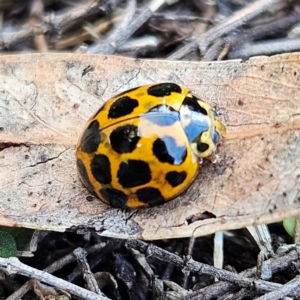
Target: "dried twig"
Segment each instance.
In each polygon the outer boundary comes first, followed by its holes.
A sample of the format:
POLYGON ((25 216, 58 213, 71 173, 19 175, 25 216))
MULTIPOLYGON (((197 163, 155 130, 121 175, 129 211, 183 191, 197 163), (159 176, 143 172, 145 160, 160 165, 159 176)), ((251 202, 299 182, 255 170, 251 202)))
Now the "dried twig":
POLYGON ((239 49, 235 51, 230 52, 228 56, 230 59, 239 58, 246 58, 254 56, 263 55, 270 55, 283 52, 288 52, 299 51, 300 49, 300 38, 296 38, 294 39, 279 39, 271 41, 261 42, 250 45, 248 45, 239 49))
MULTIPOLYGON (((70 263, 75 261, 76 259, 72 253, 68 254, 55 262, 43 270, 43 271, 51 274, 59 270, 66 265, 70 263)), ((30 280, 24 284, 16 291, 7 298, 7 300, 13 300, 18 299, 25 295, 32 288, 33 284, 33 280, 30 280)), ((92 247, 91 247, 87 250, 88 254, 91 254, 100 249, 103 248, 101 245, 97 244, 92 247)))
POLYGON ((179 59, 183 57, 191 51, 195 50, 199 46, 202 53, 204 53, 209 45, 216 39, 238 27, 244 24, 251 19, 267 10, 271 6, 280 1, 281 0, 259 0, 239 11, 231 17, 226 21, 214 27, 203 34, 201 36, 192 38, 186 45, 179 49, 168 57, 170 59, 179 59))
POLYGON ((30 280, 24 284, 16 291, 8 297, 7 298, 6 300, 17 300, 24 296, 28 291, 32 289, 34 280, 30 280))
MULTIPOLYGON (((97 265, 109 254, 117 247, 120 245, 120 241, 115 239, 111 239, 113 240, 109 240, 107 244, 103 247, 102 247, 101 251, 96 252, 92 257, 92 255, 90 256, 88 261, 89 261, 90 268, 93 269, 94 266, 97 265)), ((81 270, 80 272, 79 268, 75 268, 66 278, 67 281, 72 282, 82 275, 81 270)))
POLYGON ((100 53, 110 54, 114 53, 117 47, 122 44, 126 41, 128 37, 127 35, 129 34, 129 36, 134 32, 128 31, 129 25, 132 20, 136 10, 136 0, 129 0, 127 7, 124 12, 122 16, 121 21, 118 25, 110 34, 107 38, 107 39, 98 43, 93 44, 87 51, 88 52, 95 53, 99 52, 100 53))
POLYGON ((84 19, 88 17, 99 13, 106 14, 110 9, 112 5, 112 1, 108 0, 96 1, 92 0, 79 5, 74 5, 72 9, 69 8, 56 15, 51 15, 45 18, 44 22, 47 23, 58 32, 62 32, 77 22, 84 19))
MULTIPOLYGON (((283 32, 287 30, 292 26, 300 21, 300 11, 294 11, 289 15, 285 17, 276 18, 272 21, 266 24, 258 25, 250 29, 243 30, 243 31, 225 38, 223 39, 217 39, 215 43, 209 48, 203 57, 201 61, 210 61, 219 58, 220 54, 226 45, 227 49, 226 54, 229 50, 229 58, 234 54, 236 56, 231 58, 239 58, 239 47, 247 42, 247 46, 245 48, 249 48, 249 42, 266 37, 276 37, 283 32)), ((263 46, 260 50, 264 51, 263 46)), ((264 52, 259 53, 264 55, 264 52)))
POLYGON ((136 32, 152 15, 157 9, 165 3, 165 0, 153 0, 140 12, 138 16, 137 16, 130 22, 133 15, 132 13, 135 11, 135 1, 132 0, 128 3, 130 4, 127 10, 131 13, 129 13, 129 17, 123 18, 124 20, 120 24, 113 34, 108 38, 106 42, 93 45, 87 51, 92 53, 99 52, 107 54, 111 54, 115 52, 117 48, 126 42, 128 38, 132 36, 132 34, 136 32))
POLYGON ((78 248, 73 251, 73 252, 76 258, 80 268, 83 274, 83 278, 86 280, 89 290, 97 294, 103 295, 102 294, 99 288, 96 280, 91 270, 87 260, 87 253, 84 249, 80 248, 78 248))
MULTIPOLYGON (((227 281, 223 287, 223 285, 219 286, 223 291, 223 292, 233 287, 228 283, 234 284, 236 288, 236 286, 252 289, 256 286, 260 286, 260 292, 268 292, 282 287, 282 285, 280 284, 269 282, 262 280, 253 278, 249 278, 250 273, 254 278, 255 274, 256 268, 253 268, 249 271, 245 271, 239 274, 237 274, 205 264, 197 262, 192 259, 186 260, 174 254, 153 245, 152 244, 148 245, 147 243, 140 241, 127 241, 126 244, 128 247, 132 247, 144 253, 148 256, 154 257, 162 261, 173 264, 179 267, 183 270, 186 269, 190 271, 197 272, 214 276, 223 281, 227 281)), ((282 268, 283 265, 287 266, 286 262, 286 258, 278 257, 277 262, 278 266, 276 267, 282 268)), ((289 253, 289 258, 291 258, 298 259, 300 248, 295 248, 298 250, 292 250, 293 254, 289 253)), ((275 270, 274 265, 274 257, 270 262, 270 267, 275 270)), ((211 286, 207 288, 215 288, 215 285, 211 285, 211 286)), ((209 298, 201 298, 204 299, 211 299, 209 294, 209 298)), ((192 297, 187 299, 193 299, 192 297)), ((290 262, 291 260, 287 260, 290 262)), ((199 292, 198 295, 199 298, 199 292)))
POLYGON ((258 298, 256 299, 259 300, 277 300, 282 299, 286 296, 291 294, 291 293, 297 289, 299 289, 300 281, 300 274, 293 279, 281 287, 273 291, 258 298))
POLYGON ((13 274, 18 273, 16 274, 27 276, 31 278, 34 278, 40 281, 56 287, 56 288, 65 290, 74 295, 81 297, 85 299, 96 300, 103 300, 108 298, 96 294, 73 284, 54 276, 43 271, 38 270, 22 263, 15 257, 9 258, 0 258, 0 265, 4 266, 9 274, 13 274))
POLYGON ((43 20, 36 21, 33 25, 32 21, 30 26, 27 24, 21 27, 17 27, 6 31, 5 28, 0 36, 0 50, 5 49, 9 49, 17 44, 22 42, 47 33, 51 33, 51 35, 56 37, 60 34, 66 30, 72 25, 77 22, 83 19, 95 14, 100 13, 106 14, 109 10, 111 6, 111 1, 109 0, 101 1, 92 1, 79 5, 74 6, 72 9, 68 9, 56 15, 51 14, 47 16, 43 16, 43 20))

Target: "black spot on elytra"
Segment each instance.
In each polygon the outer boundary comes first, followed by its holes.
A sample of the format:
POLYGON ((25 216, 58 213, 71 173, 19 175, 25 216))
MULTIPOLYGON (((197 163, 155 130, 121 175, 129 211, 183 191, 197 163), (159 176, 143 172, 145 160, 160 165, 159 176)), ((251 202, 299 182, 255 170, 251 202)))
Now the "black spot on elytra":
POLYGON ((165 199, 162 195, 158 189, 151 187, 147 187, 137 190, 136 194, 140 202, 146 203, 150 206, 154 206, 165 203, 165 199))
POLYGON ((152 108, 146 113, 145 113, 142 117, 147 119, 153 123, 162 126, 168 126, 172 125, 176 122, 179 121, 179 114, 176 110, 169 106, 165 105, 159 105, 152 108))
POLYGON ((103 188, 99 191, 102 197, 107 200, 112 207, 117 208, 125 209, 126 207, 126 203, 128 198, 126 195, 126 194, 119 190, 112 188, 103 188))
POLYGON ((153 144, 153 149, 152 149, 154 154, 158 159, 159 161, 163 162, 167 162, 173 165, 174 159, 173 157, 169 155, 165 142, 161 139, 159 138, 155 140, 155 141, 153 144))
POLYGON ((98 154, 93 157, 91 164, 91 169, 92 173, 96 180, 102 184, 109 184, 111 181, 111 167, 110 162, 107 156, 102 154, 98 154))
POLYGON ((80 175, 81 180, 86 188, 91 192, 93 192, 93 187, 88 177, 87 171, 85 166, 82 160, 81 159, 77 159, 77 168, 80 175))
POLYGON ((83 134, 80 145, 83 152, 90 153, 96 152, 101 141, 100 129, 99 127, 100 125, 98 121, 96 120, 95 120, 91 122, 83 134))
POLYGON ((153 144, 152 150, 154 155, 155 155, 160 162, 165 162, 171 164, 179 165, 184 162, 187 156, 187 150, 185 146, 180 146, 182 147, 177 146, 175 140, 170 136, 165 136, 161 138, 157 138, 153 144))
POLYGON ((166 179, 172 187, 175 187, 183 183, 185 180, 187 176, 187 173, 185 171, 179 172, 175 171, 171 171, 166 174, 166 179))
POLYGON ((119 179, 119 183, 125 188, 130 188, 145 184, 151 181, 151 171, 149 166, 146 162, 139 160, 128 160, 121 163, 119 169, 117 173, 117 175, 119 179))
POLYGON ((114 151, 121 154, 122 153, 129 153, 133 151, 135 149, 140 137, 138 137, 138 127, 128 124, 123 126, 118 127, 114 130, 112 132, 110 135, 110 139, 111 145, 114 151))
POLYGON ((189 110, 193 112, 197 112, 203 114, 203 115, 207 115, 207 111, 202 107, 201 106, 198 102, 196 97, 186 97, 183 102, 182 104, 184 107, 184 105, 188 106, 189 110))
POLYGON ((116 100, 111 106, 108 113, 108 117, 111 118, 119 118, 127 115, 133 112, 133 111, 138 105, 138 101, 127 96, 125 96, 116 100))
POLYGON ((159 84, 149 87, 147 92, 148 92, 149 95, 157 97, 162 97, 171 95, 172 92, 177 93, 181 93, 182 90, 181 89, 177 84, 171 83, 163 83, 159 84))

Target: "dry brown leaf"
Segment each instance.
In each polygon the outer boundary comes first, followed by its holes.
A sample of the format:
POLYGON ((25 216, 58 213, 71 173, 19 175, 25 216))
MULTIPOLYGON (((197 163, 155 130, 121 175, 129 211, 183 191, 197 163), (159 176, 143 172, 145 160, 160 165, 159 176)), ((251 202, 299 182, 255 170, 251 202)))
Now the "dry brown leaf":
POLYGON ((60 53, 62 54, 25 54, 0 56, 0 143, 6 147, 0 153, 0 225, 17 226, 60 231, 82 227, 95 229, 105 236, 125 238, 158 239, 207 235, 219 230, 239 228, 252 224, 275 222, 300 213, 300 53, 278 55, 271 57, 257 57, 244 62, 238 60, 209 63, 155 60, 136 60, 125 57, 60 53), (196 181, 185 194, 162 206, 141 210, 124 211, 110 208, 96 199, 89 203, 86 198, 89 194, 78 179, 75 163, 74 150, 79 135, 86 121, 106 99, 124 90, 148 83, 171 81, 188 87, 203 100, 216 104, 222 114, 221 119, 227 125, 228 135, 218 150, 222 161, 215 165, 205 161, 196 181), (210 217, 206 219, 196 218, 205 212, 210 212, 210 217))

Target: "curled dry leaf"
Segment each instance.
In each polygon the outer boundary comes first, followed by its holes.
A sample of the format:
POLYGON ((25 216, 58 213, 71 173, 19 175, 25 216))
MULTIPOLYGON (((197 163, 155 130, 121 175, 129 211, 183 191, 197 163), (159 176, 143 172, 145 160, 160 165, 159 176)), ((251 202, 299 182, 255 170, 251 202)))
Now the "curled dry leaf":
POLYGON ((0 225, 19 226, 60 231, 82 227, 93 228, 103 235, 121 238, 157 239, 206 235, 219 230, 239 228, 252 224, 275 222, 300 213, 300 52, 266 57, 253 58, 245 62, 239 60, 218 62, 194 62, 151 60, 138 60, 114 56, 71 54, 36 54, 6 55, 0 57, 0 144, 3 148, 0 152, 0 225), (123 211, 110 208, 96 199, 90 202, 85 199, 90 195, 79 180, 76 169, 74 151, 78 137, 86 121, 99 107, 103 102, 119 92, 144 84, 169 81, 189 87, 194 94, 208 102, 216 104, 228 131, 226 138, 219 148, 221 162, 217 164, 204 162, 199 175, 187 192, 176 199, 158 207, 143 210, 123 211), (208 219, 200 216, 208 211, 208 219))

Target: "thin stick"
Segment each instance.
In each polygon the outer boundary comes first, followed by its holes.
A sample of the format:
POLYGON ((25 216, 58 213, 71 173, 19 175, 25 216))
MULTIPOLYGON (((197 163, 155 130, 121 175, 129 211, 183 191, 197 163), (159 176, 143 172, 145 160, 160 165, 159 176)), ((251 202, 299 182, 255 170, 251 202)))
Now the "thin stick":
POLYGON ((293 279, 287 283, 286 283, 281 287, 273 291, 258 298, 256 299, 259 300, 277 300, 282 299, 286 296, 290 294, 297 289, 299 289, 300 281, 300 274, 293 279))
POLYGON ((61 279, 54 276, 43 271, 38 270, 22 263, 15 257, 9 258, 0 258, 0 265, 6 267, 6 269, 9 274, 15 274, 15 273, 33 278, 48 284, 56 287, 56 288, 64 290, 72 294, 84 299, 97 300, 108 300, 108 298, 96 294, 73 284, 61 279))
POLYGON ((264 12, 270 7, 281 0, 259 0, 239 11, 231 17, 226 21, 214 27, 203 34, 196 38, 191 39, 191 41, 168 57, 170 59, 180 59, 191 51, 195 50, 198 45, 202 53, 204 53, 209 45, 216 39, 221 36, 244 24, 251 19, 264 12))

